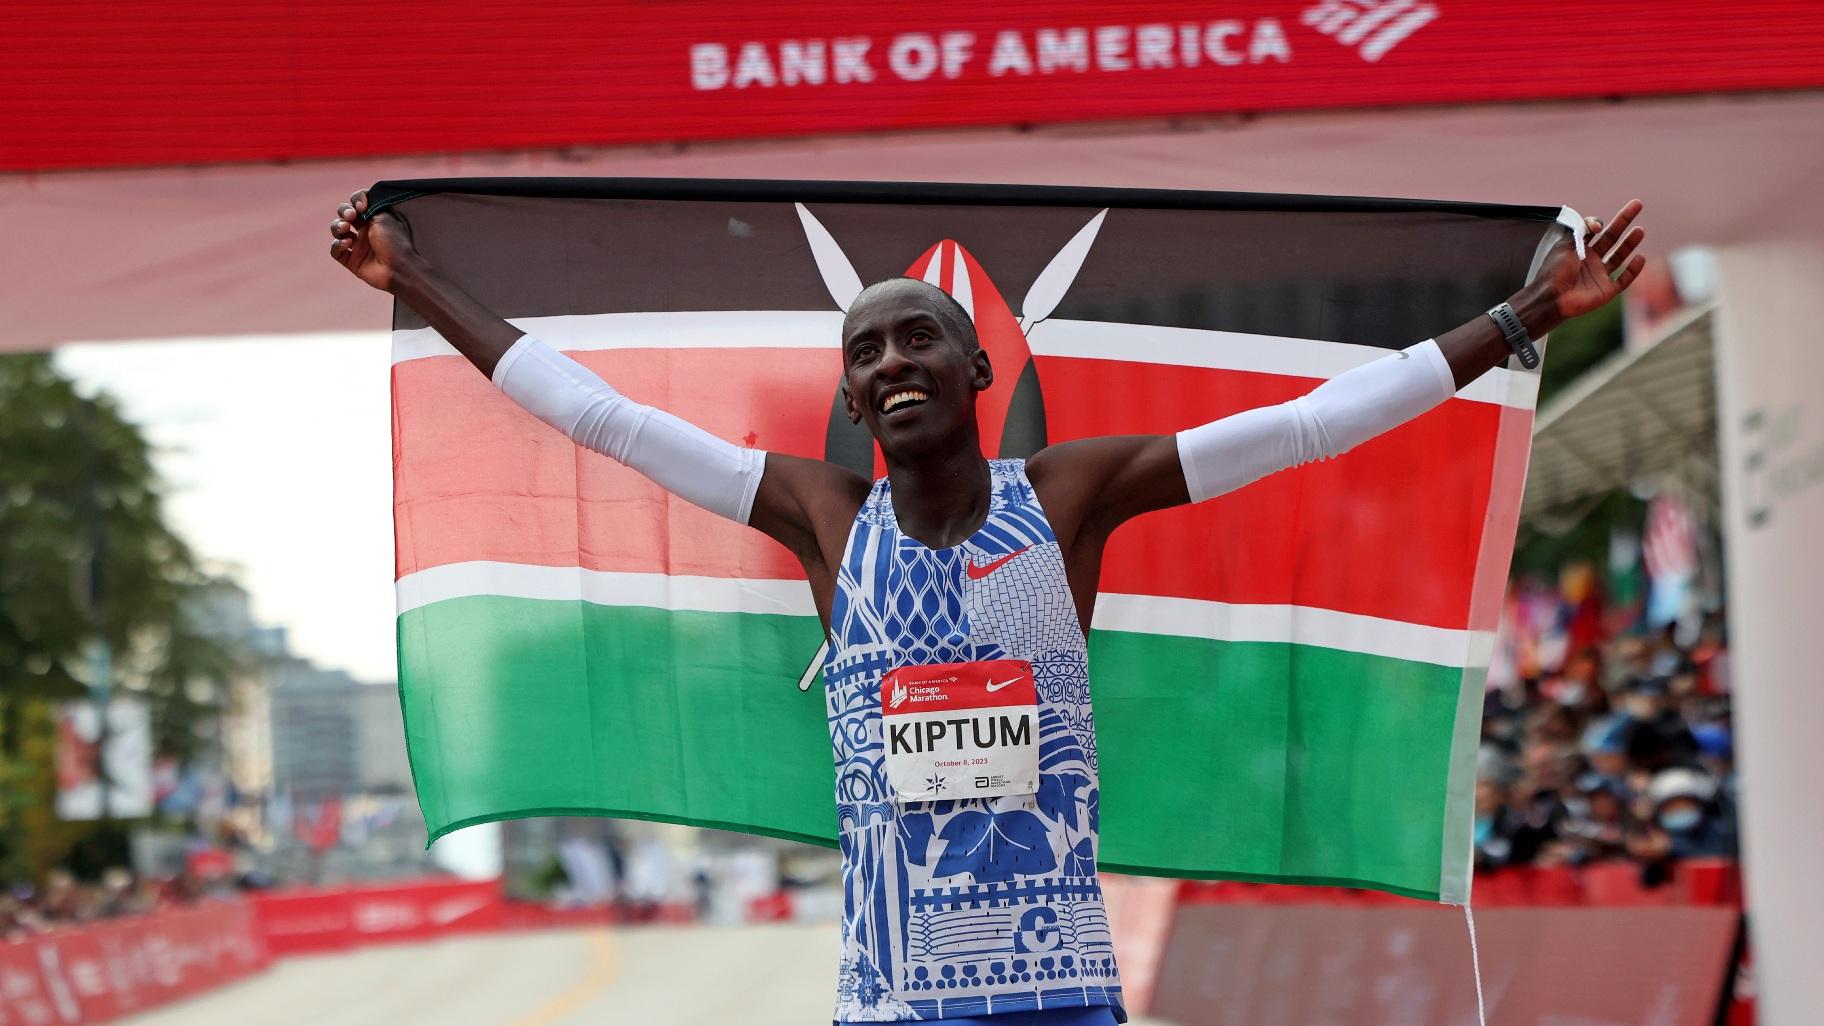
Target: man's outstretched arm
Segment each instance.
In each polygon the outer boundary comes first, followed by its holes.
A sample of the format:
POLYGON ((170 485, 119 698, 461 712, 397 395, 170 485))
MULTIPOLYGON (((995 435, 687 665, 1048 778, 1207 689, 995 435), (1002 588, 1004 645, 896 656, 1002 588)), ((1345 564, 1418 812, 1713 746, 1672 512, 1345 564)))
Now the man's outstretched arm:
MULTIPOLYGON (((1081 539, 1099 552, 1100 540, 1126 520, 1149 511, 1215 497, 1288 467, 1337 455, 1432 408, 1512 355, 1500 328, 1484 314, 1437 337, 1337 376, 1308 394, 1284 404, 1247 411, 1172 435, 1108 437, 1061 444, 1036 455, 1029 470, 1062 538, 1081 539)), ((1608 226, 1587 218, 1591 239, 1582 258, 1569 237, 1553 246, 1534 280, 1508 300, 1531 338, 1539 338, 1566 320, 1600 308, 1632 283, 1646 260, 1635 253, 1645 230, 1630 227, 1642 204, 1631 200, 1608 226)))
POLYGON ((823 463, 738 447, 661 410, 632 401, 587 368, 501 318, 432 267, 413 246, 407 224, 386 212, 365 221, 366 193, 358 192, 339 208, 332 230, 331 256, 366 283, 394 295, 420 315, 508 397, 573 440, 635 469, 667 490, 707 510, 756 528, 788 546, 810 568, 822 558, 817 526, 841 519, 841 507, 849 493, 866 494, 859 476, 823 463), (856 481, 838 480, 845 473, 856 481))

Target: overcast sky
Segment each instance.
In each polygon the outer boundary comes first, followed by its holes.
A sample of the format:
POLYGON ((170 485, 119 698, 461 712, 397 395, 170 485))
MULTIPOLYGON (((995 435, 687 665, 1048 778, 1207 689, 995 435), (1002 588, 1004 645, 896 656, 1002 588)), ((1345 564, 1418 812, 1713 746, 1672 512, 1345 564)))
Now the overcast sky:
POLYGON ((203 558, 233 567, 235 577, 250 593, 259 621, 288 628, 293 651, 321 665, 346 669, 365 681, 395 680, 388 332, 71 344, 57 349, 55 361, 88 394, 100 388, 118 397, 128 417, 143 427, 157 449, 157 466, 167 485, 168 515, 203 558))

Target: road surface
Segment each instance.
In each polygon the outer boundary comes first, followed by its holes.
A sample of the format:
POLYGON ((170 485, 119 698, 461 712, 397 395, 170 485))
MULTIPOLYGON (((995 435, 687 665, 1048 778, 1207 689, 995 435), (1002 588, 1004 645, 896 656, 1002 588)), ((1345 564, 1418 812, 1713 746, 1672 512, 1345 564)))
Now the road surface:
POLYGON ((266 972, 203 997, 122 1021, 124 1026, 613 1026, 819 1026, 830 1021, 837 949, 835 924, 756 927, 648 927, 493 934, 282 959, 266 972))

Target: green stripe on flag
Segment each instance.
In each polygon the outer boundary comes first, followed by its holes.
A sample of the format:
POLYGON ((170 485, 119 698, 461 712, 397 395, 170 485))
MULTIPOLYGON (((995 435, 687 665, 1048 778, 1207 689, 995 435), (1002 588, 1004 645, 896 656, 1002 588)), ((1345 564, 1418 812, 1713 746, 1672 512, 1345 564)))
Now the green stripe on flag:
MULTIPOLYGON (((433 838, 478 821, 550 814, 612 815, 741 830, 828 845, 834 844, 833 771, 821 687, 801 693, 795 683, 822 633, 814 618, 773 614, 675 611, 574 601, 478 596, 437 601, 400 615, 401 693, 416 782, 433 838)), ((1102 864, 1106 869, 1154 874, 1369 886, 1437 900, 1445 858, 1445 798, 1465 669, 1302 645, 1095 631, 1091 645, 1102 784, 1102 864)))
POLYGON ((432 838, 475 822, 538 815, 585 814, 684 822, 833 845, 833 772, 821 690, 798 691, 797 678, 821 641, 815 618, 764 614, 681 612, 580 602, 479 596, 441 601, 400 615, 398 622, 402 701, 414 777, 432 838))
POLYGON ((1444 792, 1463 669, 1288 643, 1243 642, 1099 631, 1091 636, 1091 660, 1102 778, 1102 867, 1151 874, 1373 887, 1437 901, 1444 829, 1444 792))

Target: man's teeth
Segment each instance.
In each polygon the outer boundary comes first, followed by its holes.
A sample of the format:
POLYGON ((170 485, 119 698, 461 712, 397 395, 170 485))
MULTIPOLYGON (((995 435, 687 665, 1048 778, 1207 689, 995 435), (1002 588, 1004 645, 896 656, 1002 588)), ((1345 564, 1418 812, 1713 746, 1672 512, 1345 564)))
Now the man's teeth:
POLYGON ((882 406, 883 412, 890 412, 895 408, 908 402, 924 401, 930 397, 921 391, 911 390, 894 394, 886 399, 882 406))

